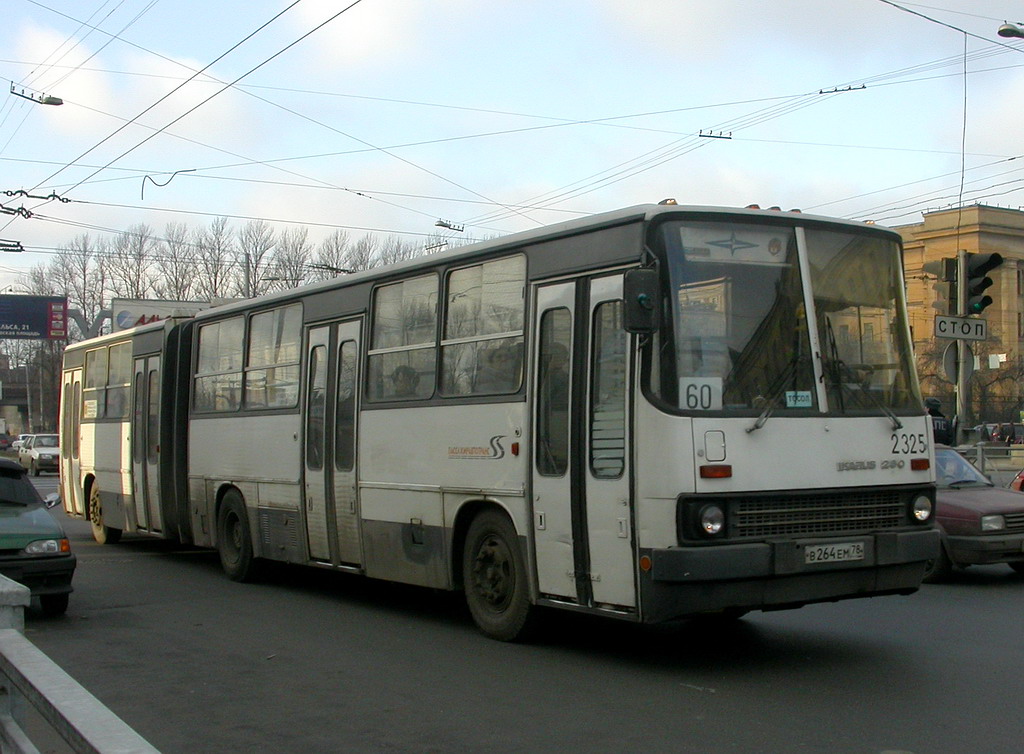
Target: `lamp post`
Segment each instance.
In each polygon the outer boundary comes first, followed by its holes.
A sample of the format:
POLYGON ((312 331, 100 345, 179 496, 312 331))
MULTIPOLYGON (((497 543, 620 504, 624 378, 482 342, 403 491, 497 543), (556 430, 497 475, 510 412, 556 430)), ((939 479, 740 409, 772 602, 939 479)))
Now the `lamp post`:
POLYGON ((26 407, 26 415, 27 422, 26 433, 32 433, 32 421, 31 398, 30 382, 29 365, 27 361, 23 365, 25 372, 26 407))
POLYGON ((999 36, 1006 38, 1024 38, 1024 29, 1021 25, 1010 23, 1004 23, 999 27, 997 32, 999 36))

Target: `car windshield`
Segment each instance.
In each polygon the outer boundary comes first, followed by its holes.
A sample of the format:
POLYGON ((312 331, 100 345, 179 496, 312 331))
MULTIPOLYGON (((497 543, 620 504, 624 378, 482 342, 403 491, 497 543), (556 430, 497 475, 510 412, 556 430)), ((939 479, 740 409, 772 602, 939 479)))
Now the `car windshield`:
POLYGON ((41 504, 42 500, 34 487, 27 479, 23 471, 4 468, 0 470, 0 505, 22 505, 41 504))
POLYGON ((33 443, 33 447, 39 448, 43 447, 48 448, 54 448, 58 447, 58 436, 54 434, 55 435, 37 435, 33 443))
POLYGON ((970 486, 992 486, 991 482, 969 462, 953 449, 936 449, 936 461, 937 487, 944 488, 970 486))

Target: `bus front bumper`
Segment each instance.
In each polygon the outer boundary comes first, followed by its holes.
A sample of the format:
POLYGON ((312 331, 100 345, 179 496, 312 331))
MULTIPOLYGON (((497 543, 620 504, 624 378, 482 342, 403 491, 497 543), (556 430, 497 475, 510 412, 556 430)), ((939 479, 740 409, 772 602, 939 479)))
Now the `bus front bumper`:
POLYGON ((655 621, 727 609, 781 609, 810 603, 897 593, 909 594, 919 588, 929 562, 939 555, 940 533, 934 528, 867 535, 644 550, 639 553, 650 557, 651 569, 640 572, 645 621, 655 621))

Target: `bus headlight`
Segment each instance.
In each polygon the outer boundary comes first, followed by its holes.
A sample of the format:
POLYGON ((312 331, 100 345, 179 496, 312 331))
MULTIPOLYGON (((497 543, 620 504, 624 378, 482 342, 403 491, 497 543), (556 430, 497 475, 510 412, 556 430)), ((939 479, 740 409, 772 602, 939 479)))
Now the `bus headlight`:
POLYGON ((1005 528, 1005 520, 1003 515, 987 515, 981 517, 981 529, 983 532, 988 531, 997 531, 1005 528))
POLYGON ((911 507, 911 513, 914 520, 918 522, 926 522, 931 518, 933 511, 933 503, 930 498, 925 495, 919 495, 913 501, 911 507))
POLYGON ((705 535, 714 536, 718 534, 723 530, 725 523, 725 516, 724 511, 717 505, 712 504, 704 506, 700 509, 698 517, 699 528, 705 535))

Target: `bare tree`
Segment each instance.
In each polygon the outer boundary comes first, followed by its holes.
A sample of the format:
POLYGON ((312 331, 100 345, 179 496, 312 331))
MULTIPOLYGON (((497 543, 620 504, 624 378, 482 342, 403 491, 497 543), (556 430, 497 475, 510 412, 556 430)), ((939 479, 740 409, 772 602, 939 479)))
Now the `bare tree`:
POLYGON ((263 279, 266 275, 272 259, 272 255, 275 245, 275 234, 270 224, 263 220, 252 220, 242 227, 238 233, 235 252, 236 260, 241 270, 240 278, 236 282, 236 291, 245 298, 254 297, 267 289, 268 285, 263 279))
POLYGON ((271 277, 276 277, 275 284, 271 289, 281 289, 293 287, 305 282, 309 265, 313 250, 308 240, 308 230, 304 227, 283 230, 279 235, 273 254, 272 265, 274 273, 271 277))
POLYGON ((379 255, 380 263, 386 265, 408 260, 420 255, 423 251, 421 247, 404 241, 396 235, 389 235, 381 245, 379 255))
POLYGON ((353 244, 347 247, 343 260, 342 268, 354 271, 361 271, 369 269, 379 264, 377 251, 379 243, 374 235, 366 234, 353 244))
MULTIPOLYGON (((45 275, 48 285, 68 298, 69 308, 78 310, 88 324, 93 323, 105 305, 107 284, 105 257, 107 246, 103 241, 96 242, 88 234, 75 237, 70 244, 60 247, 54 259, 47 265, 45 275)), ((74 340, 83 338, 86 333, 79 332, 76 339, 74 330, 69 329, 69 339, 74 340)))
POLYGON ((323 240, 317 248, 311 264, 309 278, 313 280, 322 280, 329 279, 354 269, 347 267, 347 256, 350 243, 348 233, 342 229, 337 229, 323 240))
POLYGON ((195 273, 197 252, 192 239, 193 235, 184 223, 167 223, 155 262, 155 267, 158 274, 154 281, 154 292, 158 297, 176 301, 186 301, 192 298, 197 279, 195 273))
POLYGON ((198 300, 212 301, 230 296, 233 275, 231 270, 235 253, 235 248, 227 218, 219 217, 214 219, 206 229, 199 229, 194 232, 194 242, 196 246, 196 267, 197 273, 194 286, 194 293, 198 300))
POLYGON ((133 299, 144 299, 153 288, 153 282, 150 276, 150 270, 158 243, 146 224, 137 224, 116 236, 107 256, 110 288, 112 296, 133 299))

